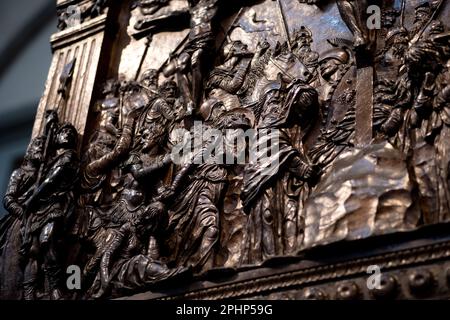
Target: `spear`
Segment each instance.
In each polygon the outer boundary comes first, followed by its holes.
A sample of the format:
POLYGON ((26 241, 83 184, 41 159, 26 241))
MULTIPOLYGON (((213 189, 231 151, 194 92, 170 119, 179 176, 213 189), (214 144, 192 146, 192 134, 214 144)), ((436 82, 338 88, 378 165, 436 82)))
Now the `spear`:
POLYGON ((400 25, 403 29, 405 22, 405 16, 406 4, 406 0, 402 0, 401 7, 401 16, 400 25))
POLYGON ((222 29, 223 31, 225 35, 225 36, 219 48, 219 50, 223 48, 223 47, 227 41, 231 41, 230 35, 233 30, 233 28, 237 26, 237 23, 240 18, 246 7, 241 7, 239 11, 235 17, 234 17, 233 21, 230 26, 226 32, 224 32, 225 30, 222 29))
POLYGON ((189 32, 179 43, 175 49, 172 52, 162 65, 159 67, 158 72, 159 74, 163 69, 171 60, 173 56, 177 54, 177 52, 188 42, 189 36, 189 32))
POLYGON ((280 0, 276 0, 277 2, 278 12, 281 22, 283 30, 284 33, 286 38, 289 50, 290 51, 292 51, 292 47, 291 45, 290 38, 289 34, 288 27, 286 20, 280 0))
POLYGON ((152 41, 152 34, 150 34, 150 35, 146 37, 146 42, 144 51, 137 70, 135 75, 134 80, 137 81, 140 73, 141 73, 142 68, 150 46, 152 41))
POLYGON ((440 11, 445 0, 441 0, 439 4, 437 5, 435 10, 433 14, 430 18, 426 24, 420 31, 411 41, 412 44, 416 43, 422 36, 425 31, 429 26, 433 20, 435 20, 440 11))
MULTIPOLYGON (((71 83, 76 62, 76 57, 66 65, 64 67, 59 78, 60 83, 57 92, 58 96, 55 110, 58 116, 60 112, 64 118, 65 113, 65 109, 60 111, 63 101, 66 103, 69 93, 68 91, 71 83)), ((34 194, 34 193, 41 183, 42 182, 45 166, 47 162, 48 154, 50 143, 53 138, 53 134, 55 130, 55 123, 54 120, 49 128, 45 127, 44 129, 45 141, 43 150, 42 159, 34 186, 26 193, 30 193, 31 198, 34 194), (31 193, 30 190, 34 191, 31 193)), ((24 244, 27 244, 28 239, 29 226, 30 222, 27 218, 30 207, 28 206, 23 209, 22 223, 25 223, 25 227, 22 231, 22 235, 24 240, 24 244)))

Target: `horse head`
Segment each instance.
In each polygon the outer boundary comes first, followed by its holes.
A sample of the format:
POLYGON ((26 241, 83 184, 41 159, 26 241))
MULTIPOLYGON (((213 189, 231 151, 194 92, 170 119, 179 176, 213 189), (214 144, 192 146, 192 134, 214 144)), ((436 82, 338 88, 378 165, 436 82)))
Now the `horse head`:
POLYGON ((305 82, 303 83, 308 83, 312 80, 313 75, 303 63, 299 59, 296 55, 288 51, 286 51, 270 58, 267 66, 265 70, 265 75, 268 80, 276 80, 280 73, 284 82, 289 83, 295 80, 305 82))

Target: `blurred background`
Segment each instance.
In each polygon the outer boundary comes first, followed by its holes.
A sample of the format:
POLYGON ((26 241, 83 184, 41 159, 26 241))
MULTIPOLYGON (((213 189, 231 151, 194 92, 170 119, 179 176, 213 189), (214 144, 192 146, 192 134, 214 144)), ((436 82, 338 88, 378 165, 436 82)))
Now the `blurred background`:
MULTIPOLYGON (((57 19, 56 14, 56 0, 0 0, 0 140, 0 197, 2 201, 8 183, 9 177, 13 170, 20 166, 31 135, 34 118, 40 98, 44 90, 45 83, 52 57, 49 40, 52 33, 56 32, 57 19)), ((0 204, 0 217, 7 213, 0 204)))

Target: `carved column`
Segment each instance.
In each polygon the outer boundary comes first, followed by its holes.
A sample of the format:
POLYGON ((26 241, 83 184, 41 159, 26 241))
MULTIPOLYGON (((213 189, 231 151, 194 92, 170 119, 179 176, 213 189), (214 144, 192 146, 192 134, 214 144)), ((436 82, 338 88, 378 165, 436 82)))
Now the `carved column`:
MULTIPOLYGON (((65 66, 75 59, 71 85, 64 106, 60 108, 59 115, 61 121, 72 122, 80 134, 84 134, 89 110, 93 97, 94 87, 97 79, 103 73, 100 67, 101 58, 108 50, 105 39, 105 31, 113 11, 109 8, 105 8, 102 14, 94 18, 87 18, 78 25, 70 26, 54 34, 51 38, 51 43, 53 54, 53 58, 47 79, 44 93, 40 101, 33 130, 33 137, 39 135, 43 129, 45 111, 56 108, 59 99, 58 88, 60 84, 60 76, 65 66)), ((69 6, 78 6, 83 10, 94 1, 77 1, 57 0, 57 11, 68 10, 69 6)))

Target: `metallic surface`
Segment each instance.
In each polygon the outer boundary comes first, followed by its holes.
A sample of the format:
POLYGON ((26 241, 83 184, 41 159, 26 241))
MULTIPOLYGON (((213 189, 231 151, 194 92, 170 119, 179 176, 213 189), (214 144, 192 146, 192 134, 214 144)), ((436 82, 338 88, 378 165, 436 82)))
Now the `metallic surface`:
POLYGON ((379 299, 438 298, 450 296, 446 275, 449 257, 447 225, 450 215, 450 38, 450 1, 396 1, 209 0, 93 1, 57 1, 60 31, 51 38, 54 58, 36 118, 32 141, 22 166, 12 175, 4 205, 10 214, 0 221, 0 298, 22 299, 103 299, 129 296, 133 299, 216 298, 327 299, 379 299), (226 136, 228 145, 242 129, 261 139, 216 150, 215 157, 248 160, 239 163, 204 161, 221 136, 226 136), (83 289, 74 293, 64 287, 64 267, 76 264, 83 270, 83 289), (365 9, 370 3, 381 6, 381 30, 367 30, 365 9), (367 267, 374 264, 386 269, 379 287, 370 289, 365 283, 367 267), (81 14, 78 25, 73 26, 67 8, 75 4, 81 14), (173 154, 189 144, 198 148, 183 155, 184 162, 176 162, 173 154), (425 229, 438 232, 431 238, 423 235, 425 229), (253 159, 252 153, 270 156, 253 159), (205 132, 216 132, 205 139, 205 132))

